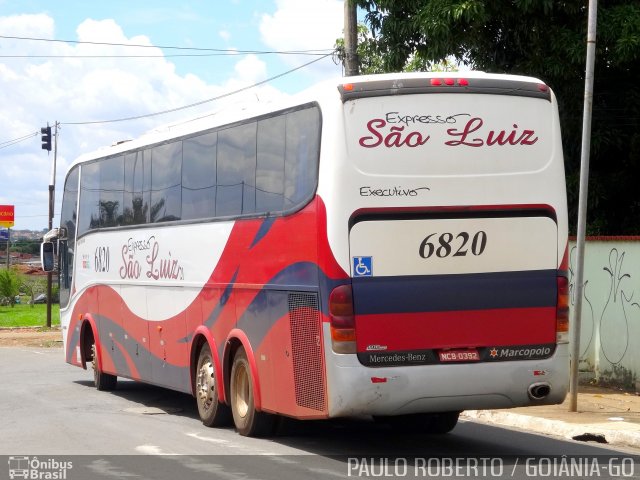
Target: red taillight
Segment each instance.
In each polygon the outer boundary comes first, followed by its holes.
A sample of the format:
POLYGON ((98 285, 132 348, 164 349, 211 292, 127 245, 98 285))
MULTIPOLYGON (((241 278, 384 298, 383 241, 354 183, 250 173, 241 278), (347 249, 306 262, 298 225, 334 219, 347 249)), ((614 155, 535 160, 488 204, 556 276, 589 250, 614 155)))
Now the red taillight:
POLYGON ((329 299, 329 310, 331 315, 339 317, 345 316, 349 316, 353 317, 353 298, 351 285, 341 285, 332 290, 329 299))
POLYGON ((355 319, 353 305, 353 297, 351 285, 341 285, 332 290, 329 297, 329 307, 332 347, 335 353, 356 353, 355 334, 355 319))
POLYGON ((453 79, 455 78, 443 78, 445 79, 437 78, 431 78, 430 81, 431 86, 440 86, 444 85, 449 86, 455 86, 456 84, 459 86, 468 86, 469 84, 468 80, 463 78, 453 79))
POLYGON ((568 343, 569 339, 569 282, 567 277, 563 276, 557 276, 557 295, 556 318, 556 331, 557 343, 568 343))

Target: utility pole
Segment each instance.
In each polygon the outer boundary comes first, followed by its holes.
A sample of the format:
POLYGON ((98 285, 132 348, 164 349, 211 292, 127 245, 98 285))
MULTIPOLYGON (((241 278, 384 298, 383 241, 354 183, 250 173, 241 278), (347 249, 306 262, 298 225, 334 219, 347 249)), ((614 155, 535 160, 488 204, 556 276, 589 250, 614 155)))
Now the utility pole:
MULTIPOLYGON (((55 184, 58 136, 58 131, 59 123, 56 121, 54 125, 54 155, 51 170, 51 174, 49 186, 49 209, 48 228, 50 232, 53 227, 54 208, 55 198, 55 184)), ((53 272, 47 272, 47 316, 46 325, 49 329, 52 324, 51 312, 52 306, 52 288, 53 272)), ((48 125, 43 131, 43 144, 42 148, 51 151, 51 135, 50 128, 48 125), (49 134, 49 138, 48 149, 44 140, 45 130, 48 130, 49 134)))
POLYGON ((577 412, 577 405, 580 346, 581 314, 583 291, 583 278, 586 224, 586 212, 587 208, 590 152, 591 126, 593 99, 593 91, 596 43, 597 19, 597 0, 589 0, 587 46, 583 121, 580 179, 578 220, 577 229, 577 259, 575 283, 576 290, 571 353, 570 392, 570 399, 569 412, 577 412))
POLYGON ((344 0, 344 35, 345 57, 344 67, 345 67, 345 76, 354 76, 359 75, 359 62, 357 52, 357 7, 354 0, 344 0))
POLYGON ((11 230, 9 227, 7 230, 7 236, 6 255, 7 255, 6 262, 6 266, 7 272, 10 268, 10 248, 11 230))

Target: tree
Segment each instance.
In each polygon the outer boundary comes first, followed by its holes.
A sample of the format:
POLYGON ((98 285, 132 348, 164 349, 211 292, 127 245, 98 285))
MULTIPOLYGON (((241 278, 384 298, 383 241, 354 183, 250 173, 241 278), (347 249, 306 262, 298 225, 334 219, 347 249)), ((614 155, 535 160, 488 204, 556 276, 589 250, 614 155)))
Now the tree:
POLYGON ((19 284, 23 291, 31 297, 30 305, 31 304, 32 309, 34 305, 34 299, 38 293, 43 293, 46 289, 46 284, 45 279, 33 276, 23 275, 19 275, 19 284))
POLYGON ((19 281, 16 273, 11 269, 4 269, 0 271, 0 297, 2 297, 13 307, 15 304, 15 298, 19 291, 19 281))
MULTIPOLYGON (((358 24, 357 28, 358 32, 358 39, 357 52, 359 60, 359 64, 360 73, 364 75, 371 74, 378 74, 387 72, 384 57, 378 54, 376 41, 372 36, 370 31, 365 24, 358 24)), ((436 62, 423 59, 413 55, 404 64, 399 70, 407 72, 416 71, 457 71, 457 65, 449 58, 436 62)), ((335 48, 336 54, 336 63, 345 63, 345 52, 344 39, 340 38, 336 40, 335 48)))
MULTIPOLYGON (((427 64, 452 58, 459 63, 478 70, 536 76, 548 83, 556 93, 560 110, 567 175, 571 230, 575 231, 578 193, 587 24, 587 2, 582 0, 409 0, 357 0, 359 6, 367 11, 366 20, 372 34, 368 47, 380 62, 382 71, 400 71, 412 64, 422 71, 427 64)), ((636 184, 640 174, 640 92, 636 86, 640 74, 640 3, 636 0, 611 0, 600 3, 598 14, 598 32, 593 111, 588 234, 640 234, 640 197, 636 184)))

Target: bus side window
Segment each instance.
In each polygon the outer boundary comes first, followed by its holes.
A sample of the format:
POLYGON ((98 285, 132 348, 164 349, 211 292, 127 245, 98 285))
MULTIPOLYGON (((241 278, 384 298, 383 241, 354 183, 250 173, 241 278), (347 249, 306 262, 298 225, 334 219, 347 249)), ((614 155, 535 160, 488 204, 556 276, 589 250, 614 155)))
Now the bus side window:
POLYGON ((63 308, 67 306, 70 296, 74 264, 74 255, 76 232, 76 225, 78 218, 77 204, 76 203, 78 191, 79 168, 75 167, 68 176, 65 185, 61 213, 60 231, 63 232, 58 242, 60 285, 59 294, 60 306, 63 308))
POLYGON ((285 210, 301 203, 310 197, 315 189, 317 180, 320 133, 320 116, 317 108, 310 108, 287 114, 286 137, 285 191, 285 210))
POLYGON ((66 240, 60 240, 58 246, 59 244, 59 260, 60 282, 61 287, 65 289, 69 289, 71 284, 71 279, 72 273, 69 269, 69 252, 68 245, 66 240))

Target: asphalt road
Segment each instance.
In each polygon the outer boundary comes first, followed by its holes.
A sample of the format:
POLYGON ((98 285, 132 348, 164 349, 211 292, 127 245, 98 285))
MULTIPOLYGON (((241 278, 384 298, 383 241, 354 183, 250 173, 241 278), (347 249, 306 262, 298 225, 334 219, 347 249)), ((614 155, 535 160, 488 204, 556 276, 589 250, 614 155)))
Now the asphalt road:
POLYGON ((555 478, 565 478, 561 455, 568 455, 565 464, 595 476, 596 466, 602 478, 640 478, 640 463, 628 459, 632 453, 471 422, 461 422, 450 434, 439 436, 399 433, 365 419, 311 422, 287 422, 279 435, 269 439, 242 438, 232 429, 208 429, 199 422, 194 399, 190 396, 121 379, 115 392, 98 392, 93 386, 92 373, 65 364, 61 349, 0 348, 0 457, 0 479, 9 478, 10 468, 19 465, 19 458, 27 457, 41 471, 59 468, 66 461, 72 462, 73 468, 65 470, 65 479, 133 478, 186 480, 192 478, 255 479, 358 478, 388 477, 495 478, 524 478, 559 473, 555 478), (458 471, 448 462, 462 457, 458 471), (533 456, 544 457, 526 462, 533 456))

